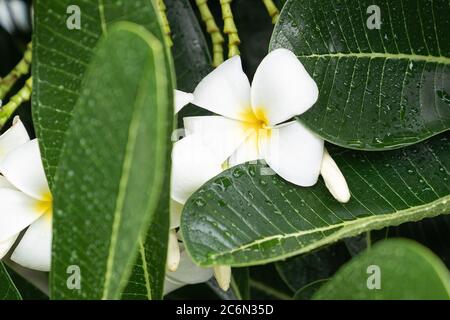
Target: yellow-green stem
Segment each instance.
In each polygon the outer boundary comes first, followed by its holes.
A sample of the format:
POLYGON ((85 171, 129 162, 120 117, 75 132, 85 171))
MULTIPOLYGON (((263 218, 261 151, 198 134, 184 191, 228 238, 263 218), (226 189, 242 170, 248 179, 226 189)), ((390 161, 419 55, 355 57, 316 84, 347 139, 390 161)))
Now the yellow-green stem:
POLYGON ((173 42, 171 36, 171 30, 169 22, 166 13, 166 8, 165 4, 163 0, 158 0, 157 3, 163 27, 163 30, 165 34, 167 42, 167 43, 171 48, 173 46, 173 42))
POLYGON ((32 79, 30 76, 26 81, 24 86, 13 96, 11 98, 8 103, 1 107, 0 108, 0 130, 15 111, 22 103, 28 101, 30 98, 32 90, 32 79))
POLYGON ((279 11, 276 6, 272 0, 263 0, 263 2, 266 8, 269 15, 272 19, 272 23, 274 24, 277 22, 279 15, 279 11))
POLYGON ((223 22, 224 20, 224 30, 223 28, 224 33, 228 35, 228 58, 240 54, 238 46, 240 43, 240 41, 237 30, 234 20, 230 4, 233 0, 220 0, 223 22))
POLYGON ((200 13, 202 20, 206 24, 206 29, 211 38, 213 55, 213 66, 216 67, 222 63, 224 59, 223 56, 223 47, 224 39, 209 8, 206 0, 195 0, 200 13))
POLYGON ((0 78, 0 99, 3 99, 12 87, 20 77, 29 73, 32 57, 31 42, 27 45, 27 49, 24 54, 23 57, 10 73, 3 78, 0 78))

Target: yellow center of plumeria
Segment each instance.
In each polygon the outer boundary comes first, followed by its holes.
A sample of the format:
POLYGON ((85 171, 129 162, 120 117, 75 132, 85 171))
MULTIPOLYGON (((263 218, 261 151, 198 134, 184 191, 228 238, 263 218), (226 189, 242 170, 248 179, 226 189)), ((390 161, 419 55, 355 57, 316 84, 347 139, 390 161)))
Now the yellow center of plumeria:
MULTIPOLYGON (((245 130, 252 130, 256 135, 255 143, 257 144, 257 149, 259 145, 261 140, 269 138, 271 134, 271 127, 269 126, 269 122, 266 111, 263 107, 254 108, 248 107, 245 111, 241 113, 242 124, 243 124, 245 130)), ((249 139, 253 138, 250 135, 249 139)))
POLYGON ((50 192, 46 191, 41 195, 40 200, 38 200, 35 207, 38 212, 42 213, 42 212, 50 217, 52 216, 53 206, 53 200, 52 196, 50 192))

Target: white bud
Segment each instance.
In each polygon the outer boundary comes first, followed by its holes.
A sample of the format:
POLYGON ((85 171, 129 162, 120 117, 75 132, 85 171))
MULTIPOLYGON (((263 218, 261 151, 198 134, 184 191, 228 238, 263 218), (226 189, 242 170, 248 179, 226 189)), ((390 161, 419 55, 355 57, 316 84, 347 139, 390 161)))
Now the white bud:
POLYGON ((231 267, 229 266, 224 265, 214 266, 214 274, 219 286, 223 291, 227 291, 229 289, 231 280, 231 267))
POLYGON ((335 199, 342 203, 347 203, 350 199, 350 192, 347 184, 345 178, 335 162, 331 157, 326 149, 324 149, 324 152, 321 167, 321 174, 324 180, 326 186, 335 199))
POLYGON ((167 269, 172 272, 175 272, 178 268, 180 261, 180 250, 178 242, 177 234, 175 229, 171 229, 169 232, 168 248, 167 263, 167 269))

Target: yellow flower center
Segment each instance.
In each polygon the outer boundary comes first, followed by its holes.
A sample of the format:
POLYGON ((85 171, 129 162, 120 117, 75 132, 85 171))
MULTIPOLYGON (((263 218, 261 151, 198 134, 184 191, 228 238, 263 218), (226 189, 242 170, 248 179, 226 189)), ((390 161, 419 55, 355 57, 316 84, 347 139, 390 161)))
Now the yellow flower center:
POLYGON ((256 146, 259 150, 259 143, 262 139, 266 139, 270 137, 271 133, 271 127, 269 126, 269 122, 266 110, 262 107, 254 108, 249 107, 243 112, 241 114, 242 123, 244 127, 244 130, 250 130, 255 131, 250 134, 256 134, 256 139, 255 139, 257 146, 256 146))
POLYGON ((35 207, 36 211, 44 213, 50 217, 52 216, 53 206, 53 200, 52 196, 50 192, 46 191, 41 195, 40 200, 37 201, 35 207))

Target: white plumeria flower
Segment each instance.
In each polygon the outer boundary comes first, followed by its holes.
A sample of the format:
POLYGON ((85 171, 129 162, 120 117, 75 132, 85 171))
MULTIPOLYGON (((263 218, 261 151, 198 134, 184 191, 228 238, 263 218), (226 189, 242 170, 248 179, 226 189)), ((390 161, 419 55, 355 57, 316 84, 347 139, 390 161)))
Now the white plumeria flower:
POLYGON ((293 184, 306 187, 316 183, 321 172, 329 189, 339 202, 348 202, 350 195, 344 177, 330 156, 324 157, 324 141, 313 133, 298 121, 285 122, 305 112, 317 101, 318 95, 317 85, 294 54, 286 49, 277 49, 268 54, 258 67, 251 86, 242 68, 240 57, 236 56, 227 60, 208 75, 198 85, 192 94, 176 91, 176 112, 189 102, 219 115, 190 117, 183 118, 187 137, 174 144, 173 158, 172 199, 183 205, 189 196, 205 182, 222 171, 225 163, 229 167, 249 161, 264 159, 275 173, 293 184))
POLYGON ((30 141, 23 125, 18 120, 12 128, 0 137, 0 150, 4 150, 5 146, 17 145, 0 158, 0 173, 4 176, 0 177, 0 245, 3 256, 11 248, 20 232, 28 227, 26 231, 11 256, 11 260, 25 267, 41 271, 50 271, 52 227, 52 198, 42 164, 38 143, 36 139, 30 141))
MULTIPOLYGON (((190 196, 203 184, 229 167, 249 161, 264 159, 275 172, 289 182, 305 187, 315 185, 321 172, 329 191, 339 202, 347 202, 351 196, 344 177, 335 163, 324 148, 324 142, 298 121, 285 122, 306 111, 317 101, 318 95, 317 85, 293 53, 285 49, 277 49, 268 54, 257 69, 251 86, 242 68, 240 57, 236 56, 227 60, 208 75, 198 84, 193 94, 180 91, 175 92, 175 112, 179 112, 186 104, 191 103, 217 114, 213 116, 187 117, 183 119, 186 137, 175 143, 172 154, 171 213, 171 234, 169 238, 168 270, 176 270, 180 257, 175 229, 179 224, 182 207, 190 196)), ((231 278, 231 268, 227 266, 215 266, 214 273, 221 288, 227 291, 231 278)))

